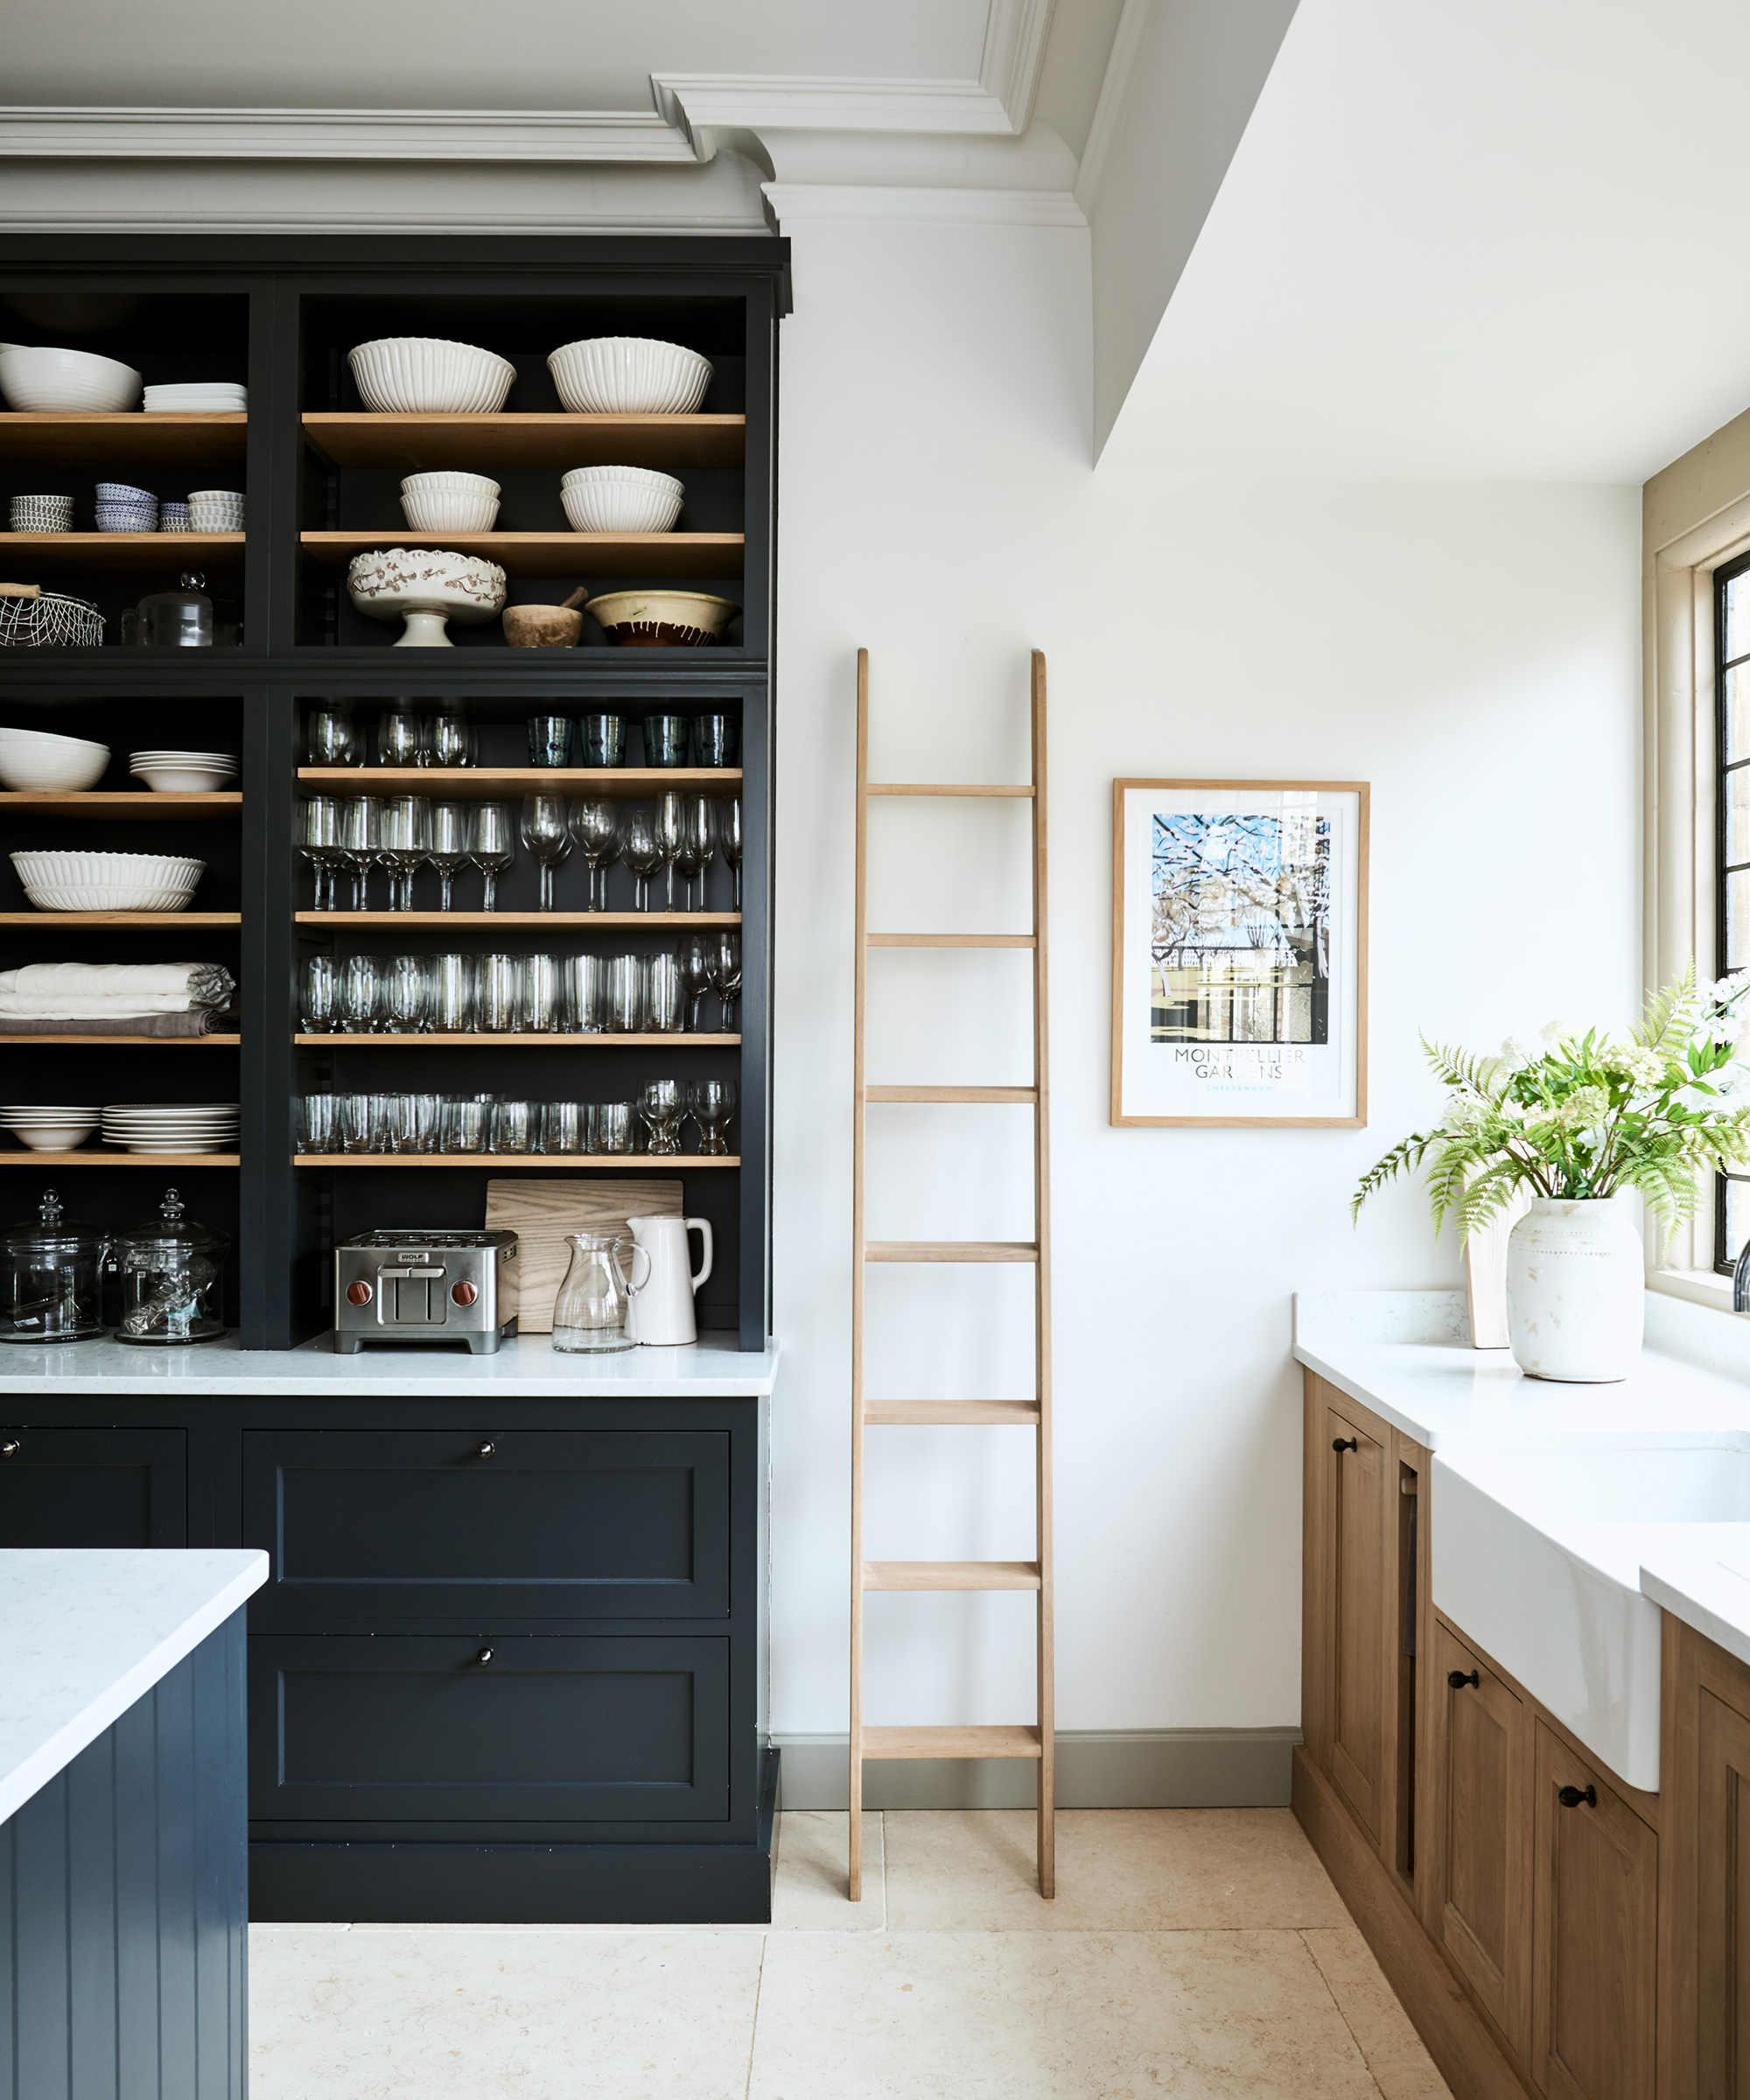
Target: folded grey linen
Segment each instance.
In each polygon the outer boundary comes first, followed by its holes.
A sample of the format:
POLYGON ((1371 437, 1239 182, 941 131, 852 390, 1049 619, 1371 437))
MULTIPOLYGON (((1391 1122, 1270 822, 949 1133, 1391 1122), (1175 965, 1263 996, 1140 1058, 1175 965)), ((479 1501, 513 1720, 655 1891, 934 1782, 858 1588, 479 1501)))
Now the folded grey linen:
POLYGON ((161 1037, 196 1037, 205 1034, 216 1017, 207 1009, 200 1008, 178 1012, 129 1015, 125 1014, 68 1018, 0 1015, 0 1036, 26 1034, 94 1035, 127 1034, 161 1037))

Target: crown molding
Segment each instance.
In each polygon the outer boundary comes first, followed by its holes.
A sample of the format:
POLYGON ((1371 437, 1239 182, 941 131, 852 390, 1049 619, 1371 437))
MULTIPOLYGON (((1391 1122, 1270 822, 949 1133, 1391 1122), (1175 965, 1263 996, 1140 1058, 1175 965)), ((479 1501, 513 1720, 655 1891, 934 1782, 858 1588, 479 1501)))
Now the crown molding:
POLYGON ((1001 104, 1008 118, 1008 128, 1017 135, 1025 131, 1030 122, 1054 10, 1054 0, 990 0, 979 71, 979 84, 1001 104))
POLYGON ((854 77, 658 74, 651 79, 661 114, 696 142, 711 129, 836 130, 941 133, 1012 133, 1015 128, 1000 102, 975 80, 885 80, 854 77))
POLYGON ((1074 186, 1075 201, 1091 220, 1110 151, 1124 122, 1138 56, 1156 0, 1124 0, 1074 186))
POLYGON ((711 153, 696 148, 688 134, 656 112, 448 111, 444 110, 0 107, 0 157, 32 158, 222 160, 663 163, 696 165, 711 153))
POLYGON ((775 230, 787 231, 796 223, 886 221, 1029 225, 1087 229, 1087 221, 1068 191, 966 188, 770 182, 760 185, 775 230))

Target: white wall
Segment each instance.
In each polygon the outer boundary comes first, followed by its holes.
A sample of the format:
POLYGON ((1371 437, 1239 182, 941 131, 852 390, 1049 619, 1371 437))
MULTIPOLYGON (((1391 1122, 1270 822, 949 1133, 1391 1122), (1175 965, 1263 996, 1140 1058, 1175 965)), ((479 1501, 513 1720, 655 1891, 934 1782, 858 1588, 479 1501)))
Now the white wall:
MULTIPOLYGON (((780 1737, 844 1730, 845 1710, 854 648, 872 651, 875 777, 1023 777, 1028 647, 1050 659, 1060 1727, 1088 1730, 1293 1725, 1298 1715, 1298 1378, 1287 1355, 1294 1288, 1453 1284, 1456 1252, 1433 1244, 1419 1187, 1382 1200, 1352 1232, 1346 1203, 1357 1175, 1436 1102, 1417 1048, 1418 1028, 1485 1045, 1562 1011, 1626 1020, 1638 991, 1638 492, 1614 487, 1371 484, 1090 472, 1087 235, 1072 229, 793 222, 796 311, 783 333, 776 1037, 776 1322, 788 1357, 774 1410, 772 1728, 780 1737), (1372 1127, 1362 1131, 1116 1130, 1108 1125, 1110 780, 1118 774, 1364 778, 1373 781, 1372 1127)), ((1031 1718, 1030 1599, 877 1597, 870 1607, 871 1720, 1031 1718)), ((1026 1555, 1032 1541, 1024 1431, 872 1432, 872 1555, 1026 1555)), ((878 956, 872 965, 872 1079, 1024 1079, 1024 959, 878 956)), ((1025 1110, 878 1110, 875 1232, 1026 1234, 1025 1110)), ((1026 1391, 1026 1272, 876 1270, 873 1391, 1026 1391)), ((911 812, 878 811, 872 925, 917 928, 1025 924, 1022 805, 911 812)))

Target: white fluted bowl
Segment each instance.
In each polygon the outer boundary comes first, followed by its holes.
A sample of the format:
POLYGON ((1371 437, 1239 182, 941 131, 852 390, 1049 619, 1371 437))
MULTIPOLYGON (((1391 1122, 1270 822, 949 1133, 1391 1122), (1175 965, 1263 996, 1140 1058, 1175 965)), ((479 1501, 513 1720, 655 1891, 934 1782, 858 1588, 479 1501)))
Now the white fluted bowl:
POLYGON ((449 619, 469 624, 489 620, 501 610, 507 596, 505 570, 494 563, 452 550, 417 550, 397 548, 355 556, 348 567, 347 585, 352 604, 365 616, 379 619, 405 618, 405 630, 394 646, 452 646, 444 627, 449 619))
POLYGON ((578 340, 558 348, 546 360, 565 410, 573 413, 690 413, 698 407, 714 372, 710 360, 682 346, 651 339, 610 337, 578 340))
POLYGON ((679 515, 684 494, 683 484, 670 475, 631 466, 592 466, 571 470, 563 477, 561 493, 567 520, 574 531, 590 533, 666 533, 672 529, 679 515))
POLYGON ((23 792, 74 792, 93 788, 107 769, 110 755, 108 747, 66 738, 67 749, 58 741, 27 741, 8 738, 0 741, 0 785, 10 790, 23 792))
POLYGON ((10 410, 22 412, 124 412, 137 408, 142 396, 142 374, 115 360, 80 350, 12 345, 0 351, 0 391, 10 410))
POLYGON ((500 508, 500 485, 485 476, 445 470, 409 476, 400 485, 401 501, 407 524, 416 532, 484 532, 492 530, 500 508))
POLYGON ((356 346, 348 352, 348 364, 368 410, 385 413, 496 413, 500 411, 516 371, 509 361, 483 348, 444 340, 416 338, 382 339, 356 346))
POLYGON ((10 854, 31 904, 41 909, 57 911, 175 911, 186 908, 206 868, 205 861, 183 857, 74 851, 15 851, 10 854))

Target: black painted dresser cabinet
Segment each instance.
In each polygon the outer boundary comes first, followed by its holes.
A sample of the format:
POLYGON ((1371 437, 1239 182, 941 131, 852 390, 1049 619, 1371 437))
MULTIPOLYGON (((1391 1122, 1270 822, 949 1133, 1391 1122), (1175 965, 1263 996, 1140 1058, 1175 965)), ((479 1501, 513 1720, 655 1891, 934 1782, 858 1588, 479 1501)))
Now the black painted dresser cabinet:
POLYGON ((0 1544, 80 1546, 247 1544, 269 1550, 273 1571, 248 1609, 250 1914, 257 1920, 748 1922, 768 1917, 776 1755, 759 1746, 760 1523, 764 1399, 749 1395, 662 1400, 473 1397, 51 1396, 0 1401, 0 1544))

